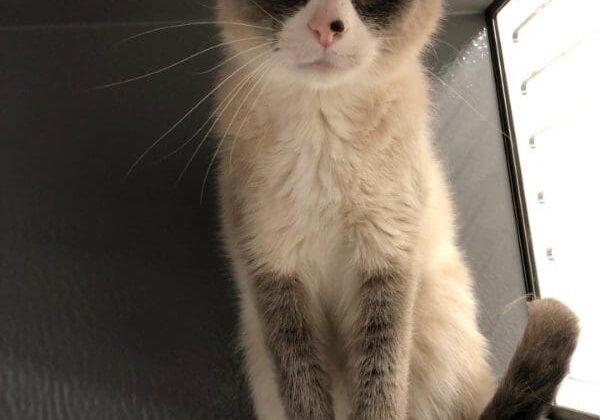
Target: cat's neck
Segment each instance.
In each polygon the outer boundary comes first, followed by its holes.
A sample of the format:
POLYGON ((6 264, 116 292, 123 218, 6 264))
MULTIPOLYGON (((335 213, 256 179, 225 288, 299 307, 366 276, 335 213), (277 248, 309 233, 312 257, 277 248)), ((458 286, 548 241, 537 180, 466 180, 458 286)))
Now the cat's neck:
POLYGON ((363 132, 371 126, 379 123, 379 120, 387 116, 404 112, 408 118, 415 118, 415 123, 420 123, 428 112, 428 84, 420 63, 416 63, 412 68, 399 67, 399 71, 389 74, 384 78, 367 77, 354 83, 350 83, 325 89, 311 88, 299 83, 280 81, 269 87, 262 102, 270 119, 279 125, 297 124, 305 120, 313 124, 322 124, 331 128, 344 127, 346 132, 339 134, 351 136, 353 132, 363 132))

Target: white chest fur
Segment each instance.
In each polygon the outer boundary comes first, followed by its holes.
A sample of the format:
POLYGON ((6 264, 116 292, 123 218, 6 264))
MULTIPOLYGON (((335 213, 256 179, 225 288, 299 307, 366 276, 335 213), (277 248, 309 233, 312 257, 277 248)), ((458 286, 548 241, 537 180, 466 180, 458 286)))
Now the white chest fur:
POLYGON ((260 156, 254 158, 261 162, 255 166, 258 172, 252 200, 262 200, 254 214, 253 227, 258 245, 282 271, 302 272, 303 276, 316 292, 324 281, 331 287, 338 279, 350 277, 346 271, 350 257, 346 227, 344 223, 348 206, 352 201, 350 187, 353 181, 355 162, 359 158, 350 134, 354 128, 334 109, 324 108, 317 96, 307 96, 296 99, 298 103, 291 107, 281 103, 271 104, 272 112, 277 113, 269 124, 269 138, 261 148, 260 156))

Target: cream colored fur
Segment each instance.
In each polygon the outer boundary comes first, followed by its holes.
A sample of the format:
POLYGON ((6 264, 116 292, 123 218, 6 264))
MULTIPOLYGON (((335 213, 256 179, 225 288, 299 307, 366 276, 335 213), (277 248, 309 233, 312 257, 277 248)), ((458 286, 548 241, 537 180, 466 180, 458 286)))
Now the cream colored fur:
MULTIPOLYGON (((418 283, 410 328, 413 336, 409 349, 408 418, 416 420, 476 419, 493 393, 493 379, 487 361, 487 344, 476 323, 477 310, 471 278, 455 238, 454 213, 447 183, 433 149, 428 127, 428 83, 417 54, 428 33, 418 35, 390 62, 374 62, 376 78, 357 77, 351 82, 323 88, 284 76, 273 63, 262 66, 261 48, 254 55, 233 59, 222 74, 219 104, 227 104, 227 94, 238 86, 242 88, 220 119, 219 176, 224 238, 240 293, 241 335, 247 372, 258 420, 286 420, 276 383, 276 374, 267 350, 249 276, 251 261, 269 262, 271 271, 298 274, 309 293, 312 312, 318 326, 319 351, 331 379, 337 420, 348 419, 351 393, 349 337, 357 316, 356 299, 361 270, 378 269, 395 263, 409 268, 418 283), (240 85, 256 68, 262 79, 253 78, 240 85), (245 64, 246 68, 227 80, 227 76, 245 64)), ((230 40, 261 34, 260 30, 226 26, 224 36, 230 40)), ((231 0, 222 0, 221 20, 241 20, 231 0)), ((229 57, 261 42, 247 43, 229 51, 229 57)), ((427 18, 429 32, 438 16, 427 18)))

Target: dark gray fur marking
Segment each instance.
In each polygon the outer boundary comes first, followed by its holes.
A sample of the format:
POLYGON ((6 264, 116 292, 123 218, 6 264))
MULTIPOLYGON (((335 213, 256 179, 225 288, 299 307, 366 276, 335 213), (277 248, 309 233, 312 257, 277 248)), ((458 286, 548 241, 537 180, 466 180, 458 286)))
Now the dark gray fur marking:
POLYGON ((522 339, 511 361, 507 372, 492 400, 479 419, 482 420, 536 419, 546 414, 551 406, 559 385, 567 373, 571 356, 576 347, 579 329, 577 317, 564 305, 552 299, 543 299, 530 303, 529 319, 522 339))
POLYGON ((399 346, 401 346, 401 332, 405 330, 402 318, 402 308, 409 304, 400 284, 398 275, 393 273, 385 273, 367 277, 360 290, 360 317, 357 335, 357 387, 354 403, 354 413, 353 420, 390 420, 400 418, 399 408, 404 405, 396 400, 401 396, 400 389, 405 385, 397 382, 399 369, 403 369, 399 346))
POLYGON ((332 401, 328 390, 328 379, 317 357, 314 336, 311 329, 306 292, 297 278, 268 275, 260 275, 255 280, 257 300, 262 314, 267 344, 278 372, 279 388, 287 416, 293 420, 334 420, 332 401))
MULTIPOLYGON (((282 22, 293 15, 307 4, 309 0, 240 0, 242 5, 253 11, 252 16, 255 21, 265 24, 270 24, 275 28, 280 29, 282 22)), ((364 21, 372 23, 382 27, 386 26, 394 19, 415 0, 351 0, 358 14, 364 21)))

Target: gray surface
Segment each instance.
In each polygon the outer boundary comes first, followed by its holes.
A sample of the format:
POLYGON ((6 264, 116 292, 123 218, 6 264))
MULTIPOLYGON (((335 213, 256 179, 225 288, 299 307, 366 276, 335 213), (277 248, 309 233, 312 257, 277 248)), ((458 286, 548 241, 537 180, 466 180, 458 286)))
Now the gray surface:
POLYGON ((482 13, 489 5, 493 3, 493 0, 446 0, 448 10, 452 13, 466 14, 465 13, 473 14, 477 13, 478 14, 482 13))
MULTIPOLYGON (((59 3, 48 0, 1 0, 0 5, 0 24, 5 26, 10 25, 86 24, 92 24, 118 22, 148 22, 195 19, 204 15, 214 2, 210 0, 130 0, 126 1, 114 0, 64 0, 59 3)), ((493 0, 445 0, 450 13, 481 13, 493 0)))
POLYGON ((477 283, 476 291, 480 301, 480 324, 485 335, 491 340, 492 364, 498 375, 503 372, 521 334, 526 318, 526 304, 520 297, 525 293, 524 282, 510 189, 492 67, 484 20, 481 15, 461 15, 450 17, 438 37, 442 40, 436 47, 436 53, 431 54, 430 61, 437 76, 432 76, 434 84, 435 110, 435 127, 440 156, 445 162, 459 214, 460 237, 477 283))
MULTIPOLYGON (((119 181, 133 160, 161 133, 207 91, 212 80, 191 74, 213 64, 218 55, 209 55, 153 79, 103 91, 89 91, 89 87, 135 75, 180 58, 214 42, 208 27, 162 33, 116 47, 115 42, 143 29, 136 21, 200 18, 209 11, 193 2, 70 2, 57 11, 53 3, 3 0, 0 6, 0 128, 0 376, 0 418, 11 420, 45 419, 250 419, 251 411, 234 344, 235 298, 217 242, 213 182, 202 204, 198 197, 210 153, 207 147, 177 190, 171 187, 191 149, 160 165, 142 167, 126 184, 119 181), (129 22, 129 24, 78 25, 87 22, 129 22), (54 26, 18 27, 23 23, 54 26), (195 15, 184 16, 193 6, 195 15)), ((444 87, 437 90, 439 145, 453 183, 460 212, 461 237, 475 273, 482 302, 481 326, 492 339, 496 369, 502 369, 511 352, 525 313, 521 304, 501 316, 504 307, 523 290, 501 138, 497 131, 497 114, 488 53, 464 46, 483 27, 481 17, 458 16, 448 21, 450 31, 439 36, 466 52, 458 54, 445 44, 438 47, 438 73, 478 109, 478 114, 444 87)), ((207 117, 204 107, 149 158, 158 158, 177 145, 207 117)))

